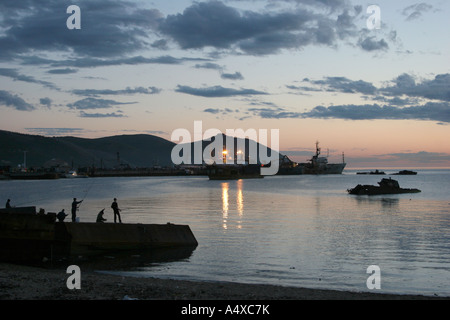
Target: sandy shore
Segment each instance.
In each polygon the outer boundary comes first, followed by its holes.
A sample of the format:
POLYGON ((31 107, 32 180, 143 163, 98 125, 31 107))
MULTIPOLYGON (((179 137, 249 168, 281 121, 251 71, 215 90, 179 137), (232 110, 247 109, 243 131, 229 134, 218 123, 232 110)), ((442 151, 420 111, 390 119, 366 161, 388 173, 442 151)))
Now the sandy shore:
POLYGON ((265 285, 253 285, 233 283, 222 283, 200 282, 147 278, 140 278, 126 277, 95 272, 95 271, 82 271, 81 278, 81 290, 68 290, 66 283, 69 276, 64 269, 50 269, 0 263, 0 299, 5 300, 122 300, 127 299, 150 300, 283 300, 417 300, 437 299, 435 297, 348 292, 297 288, 265 285))

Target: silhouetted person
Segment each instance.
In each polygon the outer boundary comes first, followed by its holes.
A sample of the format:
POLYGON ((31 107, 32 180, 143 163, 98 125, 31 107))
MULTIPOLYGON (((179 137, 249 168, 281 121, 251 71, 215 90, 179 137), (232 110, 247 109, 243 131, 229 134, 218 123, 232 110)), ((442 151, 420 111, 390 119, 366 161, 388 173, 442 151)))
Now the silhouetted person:
POLYGON ((75 201, 78 199, 76 198, 74 198, 72 203, 72 207, 71 211, 72 215, 72 222, 76 222, 76 213, 78 209, 78 205, 83 202, 83 200, 79 201, 75 201))
POLYGON ((103 218, 104 210, 106 209, 103 209, 98 213, 96 221, 98 223, 104 223, 102 222, 106 221, 108 220, 103 218))
POLYGON ((69 215, 65 213, 64 209, 61 209, 63 210, 59 212, 56 217, 57 217, 57 218, 59 222, 63 222, 66 216, 67 216, 69 215))
POLYGON ((10 199, 7 199, 7 201, 5 207, 5 208, 9 208, 7 209, 11 208, 10 199))
POLYGON ((117 199, 115 197, 114 200, 111 206, 112 210, 113 208, 114 214, 114 223, 116 223, 116 217, 117 215, 119 219, 119 223, 122 223, 120 214, 121 208, 120 210, 117 203, 117 199))

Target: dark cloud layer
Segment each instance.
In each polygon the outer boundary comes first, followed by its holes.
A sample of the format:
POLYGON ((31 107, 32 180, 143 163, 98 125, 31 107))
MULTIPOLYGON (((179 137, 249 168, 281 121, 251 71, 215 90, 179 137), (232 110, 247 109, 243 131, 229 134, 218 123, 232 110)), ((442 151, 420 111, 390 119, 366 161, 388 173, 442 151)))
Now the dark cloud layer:
POLYGON ((121 113, 117 112, 107 113, 86 113, 85 111, 81 111, 79 116, 82 118, 122 118, 127 117, 121 113))
POLYGON ((57 89, 57 88, 54 84, 47 81, 39 80, 32 76, 21 74, 17 69, 11 68, 0 68, 0 76, 6 77, 10 78, 15 81, 19 81, 31 83, 39 84, 51 89, 57 89))
MULTIPOLYGON (((0 61, 17 61, 27 65, 44 65, 52 67, 48 72, 52 74, 66 74, 75 73, 77 68, 83 68, 118 65, 159 64, 178 64, 189 60, 189 58, 177 58, 167 55, 156 57, 144 57, 138 54, 143 50, 160 52, 167 50, 174 43, 183 49, 200 49, 209 48, 224 50, 231 54, 267 55, 276 53, 284 49, 301 49, 310 45, 330 46, 334 47, 342 43, 357 44, 366 51, 385 50, 389 47, 386 39, 375 39, 366 33, 361 34, 359 23, 362 12, 361 6, 352 6, 345 0, 284 0, 285 3, 295 5, 289 9, 266 11, 239 10, 220 1, 195 2, 181 13, 165 16, 158 10, 141 2, 110 0, 100 0, 96 1, 80 0, 76 3, 81 9, 81 30, 69 30, 66 26, 66 21, 69 16, 66 12, 66 8, 74 3, 69 1, 49 0, 41 3, 31 0, 1 0, 0 5, 0 36, 0 61), (50 59, 48 53, 64 53, 66 57, 61 60, 50 59)), ((222 78, 239 80, 239 73, 223 73, 222 78)))
POLYGON ((1 105, 13 108, 20 111, 31 111, 35 109, 32 105, 28 103, 23 99, 17 95, 16 95, 4 90, 0 90, 0 105, 1 105))
POLYGON ((301 92, 322 91, 329 92, 358 93, 368 95, 381 95, 395 97, 401 97, 420 98, 450 102, 450 74, 441 74, 437 75, 432 79, 425 79, 418 81, 411 75, 405 73, 400 75, 391 81, 389 85, 377 88, 374 84, 361 80, 353 80, 343 77, 327 77, 322 80, 318 80, 304 79, 303 82, 310 83, 313 87, 287 85, 288 88, 301 92))
POLYGON ((60 136, 71 135, 81 133, 85 130, 81 128, 25 128, 25 130, 34 134, 37 134, 47 136, 60 136))
POLYGON ((212 98, 223 97, 240 96, 257 95, 266 95, 267 93, 251 89, 240 89, 226 88, 221 86, 217 86, 202 88, 195 88, 188 86, 178 85, 175 91, 178 92, 192 95, 197 96, 212 98))
POLYGON ((155 27, 158 19, 162 18, 160 12, 156 10, 141 8, 132 2, 124 1, 89 1, 81 0, 76 3, 81 9, 81 30, 69 30, 66 26, 66 21, 69 16, 66 12, 67 7, 73 3, 67 1, 53 0, 37 3, 36 1, 26 0, 17 1, 11 0, 1 0, 0 5, 0 27, 5 28, 4 36, 0 36, 0 46, 2 50, 0 57, 7 58, 19 54, 26 54, 36 51, 72 51, 76 56, 99 57, 112 57, 127 54, 133 51, 146 48, 149 31, 155 27))
MULTIPOLYGON (((306 82, 309 82, 315 85, 322 87, 324 91, 340 92, 347 93, 352 93, 373 94, 376 92, 377 88, 372 84, 368 82, 361 80, 354 81, 349 79, 345 77, 328 77, 323 80, 312 81, 308 79, 303 80, 306 82)), ((306 91, 312 91, 305 88, 297 87, 298 89, 306 91)), ((290 89, 295 89, 296 87, 291 86, 290 89)))
POLYGON ((441 103, 433 103, 429 102, 424 105, 400 108, 387 105, 382 106, 377 104, 367 105, 342 105, 325 107, 321 106, 316 107, 309 112, 303 113, 301 117, 311 118, 336 119, 359 120, 392 119, 393 120, 430 120, 446 122, 450 122, 450 104, 445 102, 441 103))
POLYGON ((136 102, 124 102, 126 103, 116 101, 114 100, 100 99, 94 98, 84 98, 86 99, 79 100, 71 104, 66 105, 72 109, 82 110, 95 109, 104 109, 109 108, 120 105, 134 104, 136 102))
POLYGON ((84 96, 89 96, 96 97, 102 95, 120 95, 143 94, 156 94, 161 92, 161 89, 154 87, 150 87, 146 88, 142 87, 137 87, 133 88, 127 87, 126 89, 120 90, 102 89, 104 90, 92 89, 77 89, 72 91, 73 94, 84 96))
MULTIPOLYGON (((320 45, 335 46, 339 40, 348 39, 358 35, 358 29, 354 23, 361 10, 348 6, 344 1, 320 1, 320 4, 335 9, 340 9, 338 13, 319 12, 303 6, 293 10, 272 13, 268 12, 261 13, 253 11, 246 11, 242 12, 219 1, 196 2, 191 6, 185 9, 183 13, 168 16, 160 22, 159 29, 163 34, 170 37, 183 49, 198 49, 210 47, 218 49, 238 49, 244 53, 254 55, 263 55, 275 53, 282 49, 299 49, 309 45, 320 45)), ((314 1, 296 1, 300 3, 312 5, 314 1)), ((373 45, 370 50, 376 50, 373 45)), ((366 47, 371 44, 367 42, 366 47)))

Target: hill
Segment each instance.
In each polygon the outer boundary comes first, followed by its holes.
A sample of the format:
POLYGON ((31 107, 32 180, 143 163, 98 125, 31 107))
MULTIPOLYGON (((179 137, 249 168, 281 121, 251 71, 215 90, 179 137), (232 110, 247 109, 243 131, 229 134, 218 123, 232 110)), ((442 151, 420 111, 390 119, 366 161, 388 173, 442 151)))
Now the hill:
MULTIPOLYGON (((172 142, 156 136, 143 134, 137 135, 122 135, 93 139, 70 137, 48 137, 10 132, 0 130, 0 166, 7 166, 16 167, 26 162, 26 167, 51 167, 64 162, 70 167, 75 168, 92 167, 108 169, 126 165, 132 168, 146 168, 156 166, 174 166, 171 157, 172 150, 176 144, 172 142)), ((248 139, 233 138, 235 153, 240 149, 239 140, 243 145, 247 161, 256 159, 260 163, 259 151, 260 145, 252 142, 248 139), (255 150, 256 154, 252 154, 251 150, 255 150)), ((202 151, 218 137, 223 139, 223 148, 226 148, 226 135, 214 137, 209 141, 202 141, 202 151)), ((195 142, 186 145, 191 151, 191 163, 194 163, 195 142)))
POLYGON ((10 132, 0 130, 0 164, 14 167, 24 163, 24 156, 26 156, 26 167, 40 167, 53 159, 64 161, 75 168, 92 166, 110 168, 118 166, 119 162, 134 167, 150 167, 155 165, 166 166, 172 166, 171 151, 175 144, 162 138, 151 135, 123 135, 92 139, 69 137, 48 137, 10 132))

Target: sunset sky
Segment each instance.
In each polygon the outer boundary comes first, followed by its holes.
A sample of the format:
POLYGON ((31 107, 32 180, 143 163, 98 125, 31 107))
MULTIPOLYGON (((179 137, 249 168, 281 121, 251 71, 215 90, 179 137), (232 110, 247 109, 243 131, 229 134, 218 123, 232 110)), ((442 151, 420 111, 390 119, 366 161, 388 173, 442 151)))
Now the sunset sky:
POLYGON ((331 162, 340 161, 344 151, 349 167, 450 167, 450 2, 446 0, 419 1, 293 0, 257 0, 189 1, 185 0, 123 1, 116 0, 64 1, 0 0, 0 129, 49 136, 74 136, 92 138, 123 134, 153 134, 169 140, 173 131, 179 128, 193 129, 194 121, 202 120, 204 129, 280 129, 280 150, 295 160, 304 161, 310 157, 318 139, 324 151, 329 149, 331 162), (81 11, 81 29, 68 29, 66 23, 71 14, 65 12, 70 5, 78 5, 81 11), (375 3, 381 10, 381 29, 368 28, 367 21, 373 14, 366 9, 375 3))

